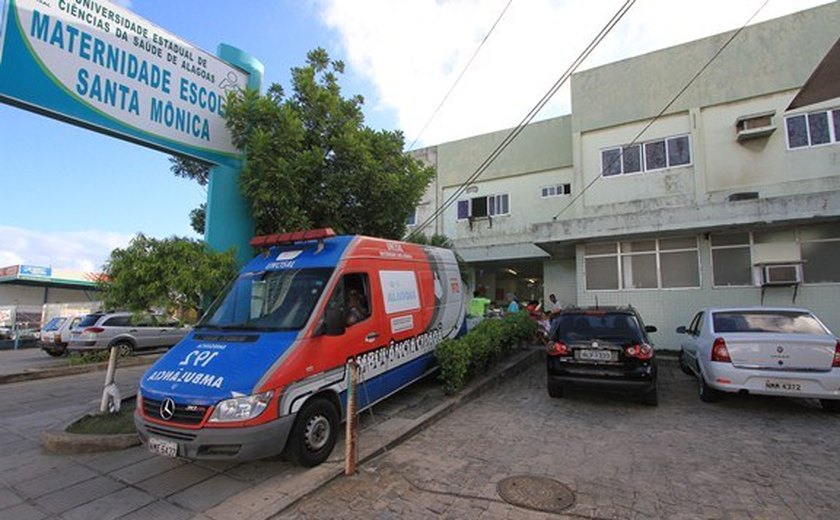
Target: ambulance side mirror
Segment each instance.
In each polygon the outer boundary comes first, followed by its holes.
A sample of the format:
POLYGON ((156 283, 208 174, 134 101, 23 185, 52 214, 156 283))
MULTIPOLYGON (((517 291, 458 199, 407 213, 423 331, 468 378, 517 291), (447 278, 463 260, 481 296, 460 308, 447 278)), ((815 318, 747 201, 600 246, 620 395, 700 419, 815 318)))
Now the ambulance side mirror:
POLYGON ((346 325, 346 319, 341 308, 337 306, 328 306, 325 312, 324 326, 323 329, 325 335, 330 336, 339 336, 345 333, 346 325))

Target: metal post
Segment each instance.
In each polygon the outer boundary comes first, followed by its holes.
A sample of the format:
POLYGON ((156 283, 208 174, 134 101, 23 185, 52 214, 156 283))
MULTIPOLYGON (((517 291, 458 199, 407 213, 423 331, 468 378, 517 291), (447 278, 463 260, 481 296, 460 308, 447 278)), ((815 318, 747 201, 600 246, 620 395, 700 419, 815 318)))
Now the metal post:
POLYGON ((116 399, 114 403, 114 411, 118 411, 120 406, 119 399, 119 394, 118 389, 115 394, 116 386, 114 383, 116 364, 119 353, 117 345, 110 348, 110 354, 102 397, 100 405, 100 413, 103 414, 109 412, 109 401, 116 399))
POLYGON ((350 476, 356 474, 357 456, 358 431, 357 414, 357 395, 358 373, 358 366, 352 358, 347 362, 347 401, 345 455, 345 475, 350 476))

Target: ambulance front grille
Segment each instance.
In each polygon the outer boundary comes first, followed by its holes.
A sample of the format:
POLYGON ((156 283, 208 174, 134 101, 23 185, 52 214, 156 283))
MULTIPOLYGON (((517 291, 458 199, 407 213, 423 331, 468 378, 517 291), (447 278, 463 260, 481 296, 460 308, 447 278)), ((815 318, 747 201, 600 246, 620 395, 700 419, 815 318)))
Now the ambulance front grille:
MULTIPOLYGON (((206 414, 209 407, 203 406, 176 404, 174 414, 168 421, 175 424, 196 425, 202 422, 206 414)), ((161 409, 162 401, 151 399, 144 397, 142 401, 144 415, 157 419, 164 419, 161 415, 161 409)))

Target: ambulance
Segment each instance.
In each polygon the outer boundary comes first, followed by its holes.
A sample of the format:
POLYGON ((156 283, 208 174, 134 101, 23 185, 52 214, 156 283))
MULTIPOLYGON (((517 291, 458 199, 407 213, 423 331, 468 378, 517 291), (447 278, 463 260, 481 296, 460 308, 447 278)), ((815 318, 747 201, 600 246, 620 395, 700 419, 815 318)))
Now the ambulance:
POLYGON ((192 332, 149 368, 140 381, 134 421, 141 439, 150 451, 162 456, 195 459, 250 460, 284 453, 289 460, 304 466, 315 466, 326 460, 334 447, 340 423, 346 418, 347 364, 352 358, 359 366, 358 409, 364 410, 436 370, 434 349, 442 341, 465 333, 465 292, 456 258, 451 250, 362 236, 337 236, 330 228, 257 237, 250 244, 263 252, 246 265, 208 310, 192 332))

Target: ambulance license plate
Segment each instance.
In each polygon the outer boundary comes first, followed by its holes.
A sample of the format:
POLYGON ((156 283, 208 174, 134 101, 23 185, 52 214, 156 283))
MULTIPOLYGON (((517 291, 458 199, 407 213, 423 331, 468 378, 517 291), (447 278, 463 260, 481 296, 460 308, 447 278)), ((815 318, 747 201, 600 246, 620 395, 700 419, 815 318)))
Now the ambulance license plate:
POLYGON ((161 456, 173 458, 177 457, 178 450, 178 446, 176 442, 150 437, 148 443, 148 448, 151 452, 161 456))

